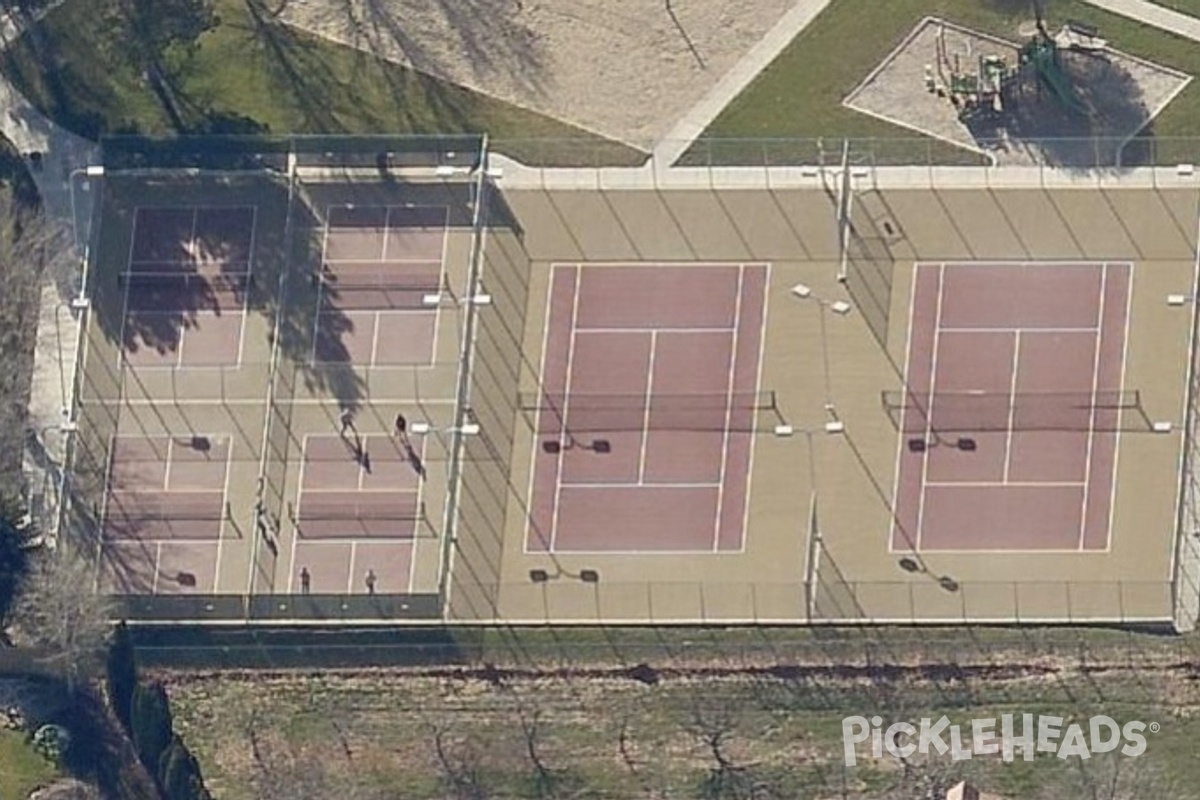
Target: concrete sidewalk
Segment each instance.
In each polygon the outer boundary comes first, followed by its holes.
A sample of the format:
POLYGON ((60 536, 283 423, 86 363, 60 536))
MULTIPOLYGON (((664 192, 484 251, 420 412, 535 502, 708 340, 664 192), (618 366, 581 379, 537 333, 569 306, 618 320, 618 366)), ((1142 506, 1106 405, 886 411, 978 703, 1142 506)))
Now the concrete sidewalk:
MULTIPOLYGON (((0 76, 0 131, 21 154, 41 152, 40 169, 28 162, 47 217, 61 226, 61 236, 66 254, 49 265, 42 286, 23 469, 29 482, 30 500, 36 523, 51 544, 56 536, 62 474, 69 433, 64 427, 72 411, 77 352, 83 311, 72 307, 71 301, 78 295, 84 247, 90 233, 92 188, 78 170, 100 161, 98 146, 55 125, 10 84, 0 76)), ((0 15, 0 50, 18 38, 24 25, 41 17, 49 7, 30 20, 10 14, 0 15)))
POLYGON ((663 166, 670 166, 683 154, 721 112, 739 94, 829 5, 832 0, 798 0, 797 4, 744 56, 708 92, 655 146, 652 152, 653 159, 663 166))
POLYGON ((1181 36, 1196 41, 1200 41, 1200 19, 1167 8, 1145 0, 1084 0, 1089 4, 1105 10, 1181 36))

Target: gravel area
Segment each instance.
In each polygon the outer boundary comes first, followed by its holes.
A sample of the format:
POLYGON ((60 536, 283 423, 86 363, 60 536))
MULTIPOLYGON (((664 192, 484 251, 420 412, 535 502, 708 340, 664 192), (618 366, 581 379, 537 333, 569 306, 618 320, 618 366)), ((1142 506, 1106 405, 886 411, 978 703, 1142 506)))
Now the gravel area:
POLYGON ((664 134, 794 5, 794 0, 464 0, 286 0, 278 16, 287 23, 618 140, 647 149, 664 134))
POLYGON ((1088 116, 1066 111, 1047 89, 1039 89, 1036 77, 1030 69, 1017 82, 1011 95, 1020 101, 997 116, 981 116, 968 124, 959 120, 950 100, 925 89, 925 67, 936 63, 938 28, 943 28, 948 58, 957 52, 964 67, 982 54, 1004 56, 1010 65, 1016 65, 1018 44, 930 18, 923 21, 844 101, 848 107, 957 144, 991 153, 999 164, 1045 164, 1069 167, 1115 166, 1122 142, 1145 127, 1191 79, 1188 75, 1111 49, 1095 52, 1063 51, 1063 63, 1082 104, 1090 111, 1088 116))

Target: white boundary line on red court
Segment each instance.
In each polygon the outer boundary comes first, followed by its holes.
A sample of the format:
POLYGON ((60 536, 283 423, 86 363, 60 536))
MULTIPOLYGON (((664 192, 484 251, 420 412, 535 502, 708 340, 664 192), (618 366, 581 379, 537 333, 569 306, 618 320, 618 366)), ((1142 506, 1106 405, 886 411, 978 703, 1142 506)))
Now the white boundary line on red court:
MULTIPOLYGON (((767 344, 767 320, 769 308, 772 262, 755 262, 742 265, 743 269, 750 267, 762 267, 764 271, 764 284, 762 292, 762 318, 760 322, 759 343, 756 359, 753 389, 755 393, 761 391, 762 367, 767 344)), ((753 481, 756 435, 750 435, 745 482, 745 497, 743 503, 742 525, 739 548, 724 551, 718 550, 718 554, 745 554, 747 546, 751 501, 751 490, 753 481)), ((760 411, 756 406, 752 413, 752 427, 757 431, 757 421, 760 411)))
MULTIPOLYGON (((233 523, 232 516, 234 512, 229 497, 229 487, 232 470, 234 443, 232 435, 228 444, 222 495, 222 516, 217 541, 213 580, 213 593, 219 593, 218 588, 219 583, 221 559, 226 532, 227 523, 233 523)), ((234 523, 233 528, 240 531, 234 523)))
MULTIPOLYGON (((573 362, 576 344, 575 322, 578 317, 580 290, 583 276, 582 265, 576 263, 574 289, 570 321, 571 329, 566 361, 566 383, 561 405, 563 432, 570 437, 567 427, 573 375, 573 362)), ((557 461, 549 546, 547 552, 554 553, 557 534, 557 527, 560 511, 560 498, 562 486, 562 476, 565 457, 560 453, 557 461)))
POLYGON ((1018 327, 960 327, 952 326, 943 328, 944 332, 955 333, 979 333, 983 334, 990 333, 1013 333, 1018 332, 1046 334, 1065 333, 1097 333, 1101 329, 1090 327, 1030 327, 1026 326, 1018 327))
MULTIPOLYGON (((937 301, 934 322, 934 335, 932 353, 930 359, 930 373, 925 428, 925 438, 928 442, 932 430, 933 409, 935 397, 937 378, 937 361, 940 343, 942 306, 944 295, 944 276, 946 264, 942 262, 938 264, 937 301)), ((914 551, 921 552, 921 540, 925 495, 925 484, 930 455, 929 448, 924 448, 921 457, 921 466, 920 487, 915 534, 914 551)))
POLYGON ((1089 426, 1085 451, 1084 478, 1084 489, 1081 507, 1078 547, 1082 552, 1086 533, 1090 488, 1091 468, 1095 435, 1096 409, 1096 399, 1099 386, 1099 373, 1103 343, 1103 326, 1105 317, 1108 264, 1103 262, 1100 266, 1101 276, 1100 296, 1097 311, 1097 324, 1100 330, 1095 335, 1092 369, 1090 397, 1089 426))
MULTIPOLYGON (((410 552, 410 570, 409 583, 410 589, 412 582, 412 564, 416 563, 418 542, 420 538, 418 534, 420 526, 426 521, 420 517, 416 517, 412 522, 410 552)), ((426 478, 418 473, 417 480, 415 514, 421 514, 424 501, 424 489, 426 478)), ((421 439, 419 457, 424 468, 427 449, 427 437, 422 434, 421 439)), ((440 535, 444 536, 446 532, 443 530, 440 535)), ((427 466, 424 471, 428 473, 427 466)), ((413 468, 410 463, 409 468, 413 468)))
POLYGON ((887 554, 899 552, 917 552, 917 545, 915 541, 910 541, 904 530, 897 509, 899 498, 903 460, 907 437, 907 420, 909 405, 909 398, 916 393, 909 385, 913 331, 916 325, 915 313, 915 303, 920 272, 924 262, 913 262, 909 302, 907 308, 907 322, 905 336, 903 372, 901 376, 901 389, 904 399, 900 414, 897 448, 895 463, 892 499, 890 511, 892 523, 888 532, 887 543, 887 554), (901 538, 910 544, 909 547, 898 549, 894 546, 897 532, 901 533, 901 538))
POLYGON ((673 489, 686 488, 690 489, 701 488, 719 488, 722 484, 718 482, 674 482, 654 483, 636 482, 632 483, 626 482, 616 482, 610 483, 595 481, 583 481, 581 482, 564 482, 560 488, 577 489, 607 489, 620 488, 673 489))
POLYGON ((576 329, 577 333, 591 334, 614 333, 637 333, 646 334, 662 332, 671 334, 682 333, 730 333, 736 329, 732 327, 699 326, 695 327, 660 327, 656 328, 636 326, 612 327, 591 327, 585 326, 576 329))
MULTIPOLYGON (((301 532, 299 522, 301 497, 303 493, 304 484, 305 468, 308 462, 307 455, 307 447, 310 434, 306 433, 302 435, 299 463, 297 474, 298 479, 294 499, 294 505, 287 517, 292 529, 292 539, 290 551, 290 562, 287 585, 287 593, 293 594, 293 581, 295 576, 296 554, 301 532)), ((283 511, 287 512, 288 501, 285 497, 285 507, 283 511)))
POLYGON ((1009 479, 1012 448, 1013 429, 1016 413, 1016 404, 1019 370, 1019 360, 1021 344, 1021 329, 1017 329, 1012 335, 1013 343, 1013 354, 1011 360, 1011 374, 1009 390, 1009 399, 1010 405, 1007 422, 1007 429, 1005 435, 1005 452, 1003 464, 1002 479, 1002 484, 1009 484, 1009 479))
MULTIPOLYGON (((1109 552, 1112 547, 1113 528, 1118 486, 1118 467, 1120 455, 1121 425, 1120 420, 1125 410, 1117 409, 1117 424, 1114 439, 1113 463, 1111 467, 1111 482, 1105 545, 1103 551, 1083 549, 1083 552, 1109 552)), ((1134 274, 1136 265, 1132 262, 1115 262, 1128 268, 1126 283, 1126 304, 1124 324, 1121 331, 1122 338, 1121 359, 1118 388, 1122 393, 1125 389, 1125 382, 1128 346, 1131 328, 1132 301, 1135 285, 1134 274)), ((1191 372, 1190 366, 1187 372, 1187 379, 1190 386, 1191 372)), ((1108 263, 1105 268, 1111 268, 1114 264, 1108 263)), ((1174 548, 1172 548, 1172 558, 1174 558, 1174 548)), ((1184 407, 1186 416, 1186 401, 1184 407)))
POLYGON ((726 406, 721 453, 718 471, 718 489, 716 515, 713 534, 712 549, 714 553, 719 552, 719 545, 724 497, 724 485, 730 436, 730 425, 732 417, 732 406, 737 364, 737 349, 743 301, 745 265, 739 265, 735 302, 733 329, 730 340, 729 364, 726 376, 726 406))
MULTIPOLYGON (((552 309, 556 272, 564 266, 560 264, 552 264, 549 269, 544 312, 541 350, 538 369, 535 379, 539 401, 534 413, 532 444, 529 460, 529 474, 527 490, 524 500, 527 511, 522 540, 522 554, 544 554, 553 553, 552 542, 542 538, 546 532, 538 532, 537 538, 545 547, 540 550, 530 548, 530 534, 534 529, 534 522, 532 512, 538 452, 540 448, 540 429, 543 404, 540 397, 546 393, 544 386, 552 309)), ((565 417, 560 423, 559 428, 565 421, 565 417)), ((558 457, 562 458, 561 452, 558 457)))
MULTIPOLYGON (((650 436, 651 399, 653 394, 654 374, 658 335, 658 331, 652 331, 650 335, 650 347, 648 361, 646 382, 642 401, 644 406, 643 413, 642 429, 640 433, 640 441, 638 465, 637 484, 642 485, 644 481, 645 466, 648 443, 650 436)), ((574 347, 577 334, 573 334, 572 342, 574 347)))
POLYGON ((957 487, 970 488, 1008 488, 1015 487, 1020 488, 1043 487, 1057 488, 1076 487, 1082 487, 1086 485, 1083 481, 1005 481, 1001 482, 993 481, 930 481, 925 483, 926 487, 953 488, 957 487))

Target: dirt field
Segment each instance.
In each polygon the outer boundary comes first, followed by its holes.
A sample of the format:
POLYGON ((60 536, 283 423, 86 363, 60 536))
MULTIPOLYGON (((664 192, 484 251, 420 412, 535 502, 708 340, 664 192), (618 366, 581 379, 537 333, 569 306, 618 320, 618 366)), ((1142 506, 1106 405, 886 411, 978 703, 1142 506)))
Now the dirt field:
POLYGON ((665 133, 789 9, 788 0, 742 0, 664 3, 657 0, 627 0, 618 6, 600 1, 527 0, 445 3, 434 0, 370 0, 338 3, 332 0, 296 0, 284 3, 280 16, 285 22, 510 102, 645 149, 665 133))

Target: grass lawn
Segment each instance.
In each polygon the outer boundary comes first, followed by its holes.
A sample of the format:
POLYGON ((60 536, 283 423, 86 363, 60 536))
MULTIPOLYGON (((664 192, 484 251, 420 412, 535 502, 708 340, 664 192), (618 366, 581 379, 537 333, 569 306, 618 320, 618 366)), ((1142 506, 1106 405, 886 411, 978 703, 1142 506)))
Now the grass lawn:
MULTIPOLYGON (((917 133, 842 107, 842 100, 924 16, 935 16, 1016 41, 1019 22, 1032 19, 1031 4, 1014 0, 895 0, 835 0, 743 93, 736 97, 704 133, 704 138, 785 137, 874 138, 919 137, 917 133)), ((1200 47, 1196 43, 1095 8, 1077 0, 1046 0, 1046 19, 1052 30, 1068 19, 1094 24, 1114 48, 1195 75, 1200 75, 1200 47)), ((1193 82, 1154 120, 1150 130, 1159 143, 1159 164, 1187 161, 1183 153, 1200 150, 1197 142, 1165 144, 1164 138, 1194 136, 1200 115, 1200 82, 1193 82)), ((738 157, 761 158, 761 145, 757 152, 744 148, 727 152, 715 148, 714 159, 723 162, 738 157)), ((1200 7, 1200 0, 1186 0, 1191 5, 1200 7)), ((909 147, 918 156, 923 147, 909 147)))
POLYGON ((34 749, 24 733, 0 728, 0 800, 26 800, 35 789, 46 786, 62 776, 61 772, 34 749))
MULTIPOLYGON (((360 50, 327 42, 276 22, 253 0, 213 0, 220 24, 203 35, 195 52, 168 54, 185 128, 204 129, 205 120, 219 120, 223 132, 320 133, 488 133, 495 139, 571 138, 580 141, 581 152, 570 152, 571 157, 637 159, 634 151, 559 122, 378 59, 360 50)), ((129 131, 159 134, 176 132, 179 127, 132 63, 111 42, 112 32, 94 25, 95 12, 89 0, 69 0, 45 18, 38 35, 26 35, 0 58, 0 69, 21 91, 52 118, 83 135, 129 131)), ((542 149, 527 144, 521 154, 531 158, 542 149)))
MULTIPOLYGON (((1200 731, 1200 691, 1183 671, 1107 670, 1088 675, 1070 667, 1049 675, 990 680, 966 674, 940 681, 909 677, 847 680, 817 673, 787 677, 756 675, 672 675, 653 686, 615 677, 526 673, 495 682, 453 672, 185 677, 168 678, 176 727, 201 760, 210 789, 223 800, 253 800, 256 780, 303 779, 311 796, 317 783, 328 796, 350 796, 350 783, 386 785, 401 796, 442 796, 449 773, 477 775, 496 797, 536 797, 538 777, 526 743, 530 739, 559 791, 550 796, 603 797, 670 796, 736 796, 704 791, 716 765, 705 732, 723 731, 722 751, 740 770, 740 778, 775 790, 762 796, 873 798, 908 787, 895 761, 874 758, 860 745, 858 766, 843 767, 842 718, 886 712, 891 720, 937 719, 944 714, 968 731, 971 719, 1023 713, 1065 716, 1084 723, 1094 714, 1107 714, 1122 724, 1133 719, 1162 726, 1147 738, 1146 754, 1120 764, 1124 791, 1111 797, 1196 796, 1160 793, 1151 782, 1168 776, 1182 787, 1200 784, 1200 764, 1193 756, 1193 744, 1200 731), (248 758, 252 730, 261 762, 248 758), (445 761, 437 756, 439 738, 445 761)), ((1082 796, 1080 762, 1041 754, 1031 762, 1004 763, 995 756, 957 762, 940 758, 919 769, 941 770, 976 781, 982 788, 1032 800, 1082 796)), ((1103 782, 1116 768, 1112 761, 1096 756, 1081 771, 1103 782)))

